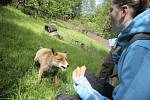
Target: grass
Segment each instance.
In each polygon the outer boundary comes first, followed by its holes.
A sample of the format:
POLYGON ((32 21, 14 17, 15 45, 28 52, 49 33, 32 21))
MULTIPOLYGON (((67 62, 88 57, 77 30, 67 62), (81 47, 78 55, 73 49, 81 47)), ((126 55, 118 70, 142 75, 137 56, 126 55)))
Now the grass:
POLYGON ((20 11, 12 7, 9 6, 5 7, 0 7, 0 48, 0 99, 24 100, 54 100, 55 96, 61 93, 75 94, 72 84, 72 79, 71 75, 76 66, 86 65, 87 71, 96 75, 98 75, 101 63, 103 58, 106 54, 108 50, 108 48, 104 46, 99 44, 95 41, 90 39, 82 34, 81 33, 58 26, 58 31, 63 39, 59 40, 55 38, 49 37, 44 30, 44 25, 51 22, 41 18, 35 18, 24 14, 20 11), (45 78, 43 82, 39 85, 37 78, 38 69, 33 66, 33 59, 35 54, 39 47, 53 48, 57 51, 67 51, 68 57, 68 61, 70 65, 67 71, 60 73, 60 85, 56 86, 50 82, 49 78, 45 78), (86 49, 81 49, 78 45, 74 44, 74 40, 78 40, 86 44, 86 49))

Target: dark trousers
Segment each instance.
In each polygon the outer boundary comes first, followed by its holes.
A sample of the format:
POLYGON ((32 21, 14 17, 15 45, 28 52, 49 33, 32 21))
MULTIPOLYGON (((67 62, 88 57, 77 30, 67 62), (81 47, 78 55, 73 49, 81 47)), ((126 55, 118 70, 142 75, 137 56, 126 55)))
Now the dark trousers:
POLYGON ((112 92, 113 94, 114 87, 104 80, 101 79, 88 73, 85 74, 85 75, 88 80, 93 88, 96 90, 104 96, 108 97, 109 99, 113 99, 112 96, 112 92))
MULTIPOLYGON (((105 81, 99 78, 88 73, 85 74, 85 75, 88 80, 93 88, 103 95, 104 96, 108 97, 109 99, 113 99, 112 96, 112 92, 113 94, 114 87, 105 81)), ((57 96, 56 99, 57 100, 82 100, 77 94, 76 96, 65 94, 61 94, 57 96)))

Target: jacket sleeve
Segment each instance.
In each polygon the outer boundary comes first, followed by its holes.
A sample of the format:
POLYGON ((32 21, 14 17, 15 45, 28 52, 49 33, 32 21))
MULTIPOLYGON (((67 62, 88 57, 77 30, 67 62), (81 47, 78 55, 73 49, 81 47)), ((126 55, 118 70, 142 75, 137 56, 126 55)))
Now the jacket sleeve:
POLYGON ((150 80, 150 62, 149 64, 150 56, 150 47, 148 46, 149 47, 137 45, 134 46, 134 45, 130 47, 124 52, 124 53, 121 57, 119 62, 118 65, 118 71, 120 82, 120 83, 114 91, 113 96, 115 100, 150 100, 150 80))
POLYGON ((98 92, 92 88, 90 84, 86 78, 87 77, 82 77, 82 78, 75 82, 74 80, 74 86, 75 90, 82 99, 83 100, 109 100, 109 99, 103 96, 98 92))

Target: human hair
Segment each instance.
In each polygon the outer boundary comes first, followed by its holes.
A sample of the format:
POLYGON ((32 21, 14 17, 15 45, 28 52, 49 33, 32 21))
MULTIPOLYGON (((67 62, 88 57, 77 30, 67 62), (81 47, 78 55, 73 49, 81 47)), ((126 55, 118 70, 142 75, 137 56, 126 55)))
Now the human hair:
POLYGON ((127 5, 133 8, 134 10, 133 17, 134 17, 146 10, 146 9, 150 7, 149 0, 113 0, 114 5, 115 4, 119 4, 119 6, 126 5, 127 5))

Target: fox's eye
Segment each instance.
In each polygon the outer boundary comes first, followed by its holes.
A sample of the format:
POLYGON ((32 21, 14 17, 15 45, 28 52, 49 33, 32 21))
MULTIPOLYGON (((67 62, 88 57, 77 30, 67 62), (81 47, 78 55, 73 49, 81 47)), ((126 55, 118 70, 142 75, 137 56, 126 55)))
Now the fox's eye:
POLYGON ((62 59, 63 58, 58 58, 57 60, 61 61, 62 59))

